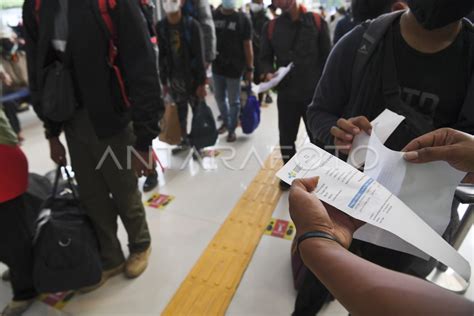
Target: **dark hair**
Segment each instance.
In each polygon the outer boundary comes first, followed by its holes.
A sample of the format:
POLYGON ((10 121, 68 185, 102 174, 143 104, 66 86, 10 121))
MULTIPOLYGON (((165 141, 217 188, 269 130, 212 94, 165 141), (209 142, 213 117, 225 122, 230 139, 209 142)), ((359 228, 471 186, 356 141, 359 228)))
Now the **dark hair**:
POLYGON ((373 19, 383 14, 391 12, 391 6, 398 0, 352 0, 351 9, 352 7, 352 13, 355 22, 360 23, 366 21, 364 20, 373 19))

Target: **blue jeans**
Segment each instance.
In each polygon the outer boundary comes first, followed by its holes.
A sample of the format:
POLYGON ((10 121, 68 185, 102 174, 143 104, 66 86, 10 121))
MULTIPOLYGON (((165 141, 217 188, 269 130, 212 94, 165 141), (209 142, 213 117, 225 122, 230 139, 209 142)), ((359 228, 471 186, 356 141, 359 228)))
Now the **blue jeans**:
POLYGON ((224 124, 227 128, 230 133, 234 133, 237 126, 240 111, 241 78, 230 78, 215 74, 213 74, 214 86, 214 90, 215 98, 221 114, 224 124))

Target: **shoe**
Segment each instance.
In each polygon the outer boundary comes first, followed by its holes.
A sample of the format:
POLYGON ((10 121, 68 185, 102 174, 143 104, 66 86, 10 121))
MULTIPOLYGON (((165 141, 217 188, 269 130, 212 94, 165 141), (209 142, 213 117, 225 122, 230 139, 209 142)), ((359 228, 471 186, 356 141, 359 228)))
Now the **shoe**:
POLYGON ((230 131, 227 137, 227 142, 230 143, 235 142, 237 138, 235 132, 231 133, 230 131))
POLYGON ((121 264, 115 268, 103 271, 102 274, 100 282, 94 285, 87 287, 82 288, 77 291, 77 293, 82 294, 86 294, 90 292, 94 291, 101 287, 111 278, 116 276, 120 274, 124 271, 125 263, 121 264))
POLYGON ((269 104, 273 103, 273 100, 270 94, 267 94, 265 98, 265 103, 269 104))
POLYGON ((10 270, 7 270, 3 272, 1 276, 1 279, 6 282, 9 282, 11 279, 10 274, 10 270))
POLYGON ((3 316, 20 316, 29 309, 32 304, 36 301, 36 298, 33 298, 33 299, 21 301, 11 301, 4 309, 0 315, 3 316))
POLYGON ((143 191, 145 192, 149 192, 156 188, 158 184, 158 174, 156 173, 153 174, 148 176, 145 181, 143 185, 143 191))
POLYGON ((180 144, 176 148, 172 149, 172 155, 175 155, 181 153, 181 152, 189 150, 191 146, 188 138, 184 139, 183 139, 180 144))
POLYGON ((227 132, 227 128, 223 123, 220 128, 218 130, 218 134, 223 134, 227 132))
POLYGON ((131 253, 125 264, 125 276, 129 278, 136 278, 142 274, 146 269, 148 265, 148 260, 151 253, 151 245, 148 249, 142 252, 136 253, 131 253))
POLYGON ((291 186, 282 180, 280 180, 279 185, 281 190, 284 191, 288 191, 291 187, 291 186))

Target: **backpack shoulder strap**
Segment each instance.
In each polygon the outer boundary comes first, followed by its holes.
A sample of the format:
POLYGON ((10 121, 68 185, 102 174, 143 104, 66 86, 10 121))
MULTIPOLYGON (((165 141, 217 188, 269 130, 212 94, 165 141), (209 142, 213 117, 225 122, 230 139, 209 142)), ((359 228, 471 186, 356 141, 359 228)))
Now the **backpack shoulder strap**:
POLYGON ((318 13, 314 12, 312 12, 314 22, 319 32, 320 30, 321 32, 321 17, 318 13))
POLYGON ((363 71, 383 38, 395 20, 399 18, 404 11, 395 12, 383 15, 374 20, 367 21, 361 24, 366 30, 363 35, 362 40, 356 54, 352 72, 352 83, 359 82, 359 81, 363 71))
POLYGON ((42 4, 41 0, 35 0, 34 13, 34 14, 37 24, 39 24, 40 20, 40 16, 41 2, 42 4))
POLYGON ((116 0, 98 0, 99 10, 102 19, 108 31, 111 38, 114 42, 117 40, 117 32, 109 11, 109 8, 113 10, 116 6, 117 5, 116 0))

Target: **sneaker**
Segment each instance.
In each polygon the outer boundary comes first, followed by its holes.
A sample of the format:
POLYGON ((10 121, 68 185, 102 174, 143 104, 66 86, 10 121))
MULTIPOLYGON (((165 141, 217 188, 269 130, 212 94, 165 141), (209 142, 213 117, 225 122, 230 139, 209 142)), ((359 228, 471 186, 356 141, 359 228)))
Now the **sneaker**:
POLYGON ((142 252, 136 253, 131 253, 125 264, 125 276, 129 278, 136 278, 142 274, 146 269, 148 265, 148 260, 151 253, 151 245, 148 249, 142 252))
POLYGON ((188 138, 184 139, 183 139, 180 144, 176 148, 172 149, 172 155, 175 155, 181 153, 181 152, 189 150, 191 146, 190 147, 190 142, 188 138))
POLYGON ((11 301, 4 309, 1 313, 1 316, 20 316, 29 309, 32 304, 36 301, 36 298, 33 299, 21 301, 11 301))
POLYGON ((102 274, 100 282, 95 285, 83 288, 78 290, 77 293, 82 294, 86 294, 90 292, 94 291, 101 287, 111 278, 116 276, 120 274, 124 271, 125 263, 121 264, 115 268, 103 271, 102 274))
POLYGON ((8 282, 11 280, 10 274, 10 270, 7 269, 7 270, 2 273, 1 278, 3 281, 8 282))
POLYGON ((284 191, 288 191, 291 187, 291 186, 282 180, 280 180, 279 185, 281 190, 284 191))
POLYGON ((273 100, 270 94, 267 94, 265 98, 265 103, 269 104, 273 103, 273 100))
POLYGON ((156 188, 158 184, 158 174, 156 173, 153 174, 148 176, 145 181, 143 187, 143 191, 145 192, 149 192, 156 188))
POLYGON ((229 132, 228 136, 227 137, 227 142, 230 143, 235 142, 237 138, 235 132, 229 132))
POLYGON ((220 128, 218 130, 218 134, 223 134, 227 132, 227 128, 223 123, 220 128))

